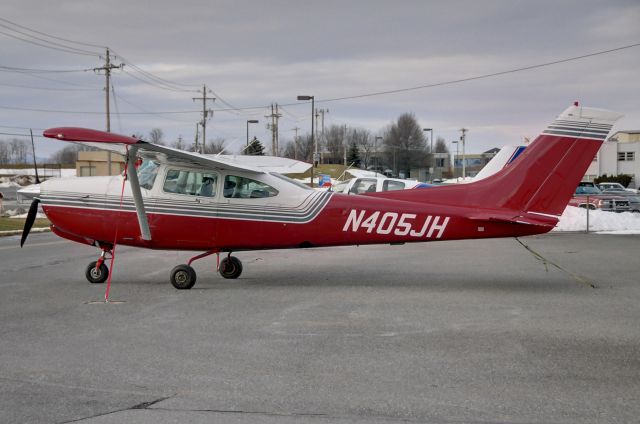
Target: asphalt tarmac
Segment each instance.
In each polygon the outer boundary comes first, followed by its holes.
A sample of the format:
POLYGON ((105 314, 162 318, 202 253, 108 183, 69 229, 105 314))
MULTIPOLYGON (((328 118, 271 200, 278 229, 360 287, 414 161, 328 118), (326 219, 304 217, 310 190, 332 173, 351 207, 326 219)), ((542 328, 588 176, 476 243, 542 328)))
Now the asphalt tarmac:
POLYGON ((49 234, 32 234, 23 250, 18 248, 19 237, 0 237, 0 423, 8 423, 380 423, 638 423, 640 411, 640 235, 555 234, 521 240, 561 268, 543 263, 514 239, 239 253, 245 269, 239 280, 224 280, 214 271, 215 258, 194 263, 199 278, 193 290, 177 291, 167 282, 170 268, 189 259, 189 253, 148 251, 118 247, 109 304, 102 303, 106 285, 91 285, 84 278, 84 268, 97 257, 97 249, 68 242, 49 234))

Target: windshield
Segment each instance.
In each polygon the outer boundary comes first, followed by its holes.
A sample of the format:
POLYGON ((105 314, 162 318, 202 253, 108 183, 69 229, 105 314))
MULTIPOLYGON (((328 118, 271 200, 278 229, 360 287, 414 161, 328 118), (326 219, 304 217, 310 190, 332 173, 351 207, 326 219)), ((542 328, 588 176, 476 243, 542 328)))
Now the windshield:
POLYGON ((575 194, 590 195, 596 195, 601 194, 601 192, 598 188, 590 186, 577 186, 575 194))
POLYGON ((140 187, 144 188, 148 190, 152 189, 154 183, 157 175, 159 164, 156 162, 151 160, 145 159, 142 163, 137 169, 138 178, 140 187))
POLYGON ((313 190, 312 188, 306 185, 299 181, 286 176, 275 172, 271 172, 270 175, 274 176, 288 182, 297 186, 301 188, 303 188, 307 190, 313 190))

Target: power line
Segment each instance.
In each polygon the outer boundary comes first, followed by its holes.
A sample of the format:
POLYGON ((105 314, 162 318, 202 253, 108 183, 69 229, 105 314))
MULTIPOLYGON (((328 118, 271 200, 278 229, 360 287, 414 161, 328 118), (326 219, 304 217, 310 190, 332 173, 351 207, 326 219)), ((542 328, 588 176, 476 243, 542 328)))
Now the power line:
MULTIPOLYGON (((170 120, 175 122, 190 123, 192 122, 192 120, 178 119, 167 116, 160 112, 151 112, 139 106, 123 97, 121 94, 116 94, 114 91, 114 97, 117 97, 121 101, 125 103, 142 112, 144 112, 150 115, 154 115, 164 119, 170 120)), ((117 113, 122 114, 122 111, 117 113)))
POLYGON ((64 92, 73 91, 100 91, 103 89, 93 88, 61 88, 45 87, 41 87, 22 85, 17 85, 0 83, 0 86, 10 87, 17 88, 30 89, 50 91, 66 91, 64 92))
POLYGON ((90 85, 86 84, 81 84, 73 82, 60 80, 52 78, 34 74, 29 72, 24 72, 23 74, 31 77, 49 81, 60 83, 73 86, 82 87, 91 87, 90 85))
MULTIPOLYGON (((3 31, 0 31, 0 34, 22 41, 42 47, 74 54, 89 56, 99 57, 98 53, 91 52, 67 46, 62 45, 58 43, 52 42, 47 42, 52 45, 45 44, 17 36, 17 35, 7 33, 3 31), (53 47, 55 46, 63 46, 61 47, 53 47)), ((39 40, 41 38, 31 36, 39 40)))
MULTIPOLYGON (((31 108, 1 106, 0 105, 0 109, 9 110, 23 111, 38 112, 49 113, 72 114, 89 114, 93 115, 98 114, 104 114, 104 111, 81 111, 59 110, 31 108)), ((167 114, 179 114, 198 113, 202 112, 198 110, 188 110, 186 111, 168 111, 146 112, 121 112, 120 115, 144 115, 167 114)))
POLYGON ((101 49, 101 50, 106 48, 106 46, 97 45, 84 42, 80 42, 56 36, 33 29, 16 23, 0 17, 0 20, 9 24, 41 35, 63 41, 86 46, 91 47, 95 47, 101 49))
POLYGON ((0 71, 5 72, 28 73, 65 73, 84 72, 91 71, 91 68, 85 69, 67 69, 63 70, 43 69, 27 68, 15 67, 0 65, 0 71))
POLYGON ((195 89, 196 85, 189 84, 185 84, 174 82, 158 76, 142 69, 115 51, 113 51, 116 56, 127 65, 133 69, 141 74, 148 79, 159 85, 163 86, 174 91, 193 92, 199 92, 199 90, 195 89), (190 87, 190 89, 180 88, 181 87, 190 87))
MULTIPOLYGON (((129 72, 125 69, 123 69, 123 73, 141 82, 152 86, 158 88, 169 91, 176 92, 200 92, 198 91, 186 90, 177 88, 173 88, 168 86, 162 85, 152 80, 144 79, 133 74, 129 72)), ((129 63, 125 62, 125 64, 130 65, 129 63)), ((117 57, 121 58, 120 56, 117 57)))
POLYGON ((640 46, 640 42, 629 45, 620 47, 596 52, 534 65, 528 66, 487 74, 454 80, 405 88, 348 96, 326 99, 316 100, 316 103, 322 103, 353 99, 376 96, 417 90, 437 87, 488 78, 540 68, 587 58, 610 53, 640 46))
POLYGON ((29 130, 33 130, 44 131, 44 129, 42 128, 25 127, 17 126, 8 126, 0 125, 0 128, 19 129, 29 130))

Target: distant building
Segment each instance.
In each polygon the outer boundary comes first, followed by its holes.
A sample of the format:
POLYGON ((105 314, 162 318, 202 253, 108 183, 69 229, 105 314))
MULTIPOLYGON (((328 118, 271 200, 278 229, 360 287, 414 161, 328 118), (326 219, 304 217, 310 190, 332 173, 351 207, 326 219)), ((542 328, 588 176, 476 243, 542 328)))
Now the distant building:
MULTIPOLYGON (((494 148, 479 154, 470 154, 468 153, 464 155, 466 177, 471 177, 475 176, 500 150, 499 148, 494 148)), ((454 155, 454 166, 453 177, 462 177, 463 156, 460 152, 456 155, 454 155)))
POLYGON ((636 130, 630 131, 619 131, 613 134, 602 146, 590 165, 583 179, 587 181, 591 181, 596 177, 605 174, 609 175, 628 174, 633 177, 629 187, 637 189, 640 185, 638 178, 640 175, 640 163, 639 159, 640 151, 640 131, 636 130))
POLYGON ((125 160, 123 156, 119 154, 105 151, 82 151, 78 153, 78 159, 76 163, 76 176, 98 176, 117 175, 123 172, 125 167, 125 160), (109 173, 108 167, 109 153, 111 156, 111 172, 109 173))

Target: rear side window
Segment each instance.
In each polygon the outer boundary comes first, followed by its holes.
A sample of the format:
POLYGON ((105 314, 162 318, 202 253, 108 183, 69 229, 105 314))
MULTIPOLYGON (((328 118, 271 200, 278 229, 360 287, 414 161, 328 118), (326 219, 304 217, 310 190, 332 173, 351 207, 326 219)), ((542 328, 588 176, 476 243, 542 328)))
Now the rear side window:
POLYGON ((366 179, 357 179, 350 191, 350 193, 355 194, 360 194, 368 192, 375 192, 376 188, 377 180, 373 179, 366 179))
POLYGON ((184 170, 170 169, 166 175, 163 190, 168 193, 207 197, 215 197, 217 184, 217 175, 213 173, 207 173, 184 170))
POLYGON ((385 180, 383 183, 383 191, 405 190, 405 184, 402 182, 390 180, 385 180))
POLYGON ((226 175, 224 182, 223 196, 226 198, 260 198, 273 197, 278 194, 279 191, 265 183, 244 177, 230 175, 226 175))

